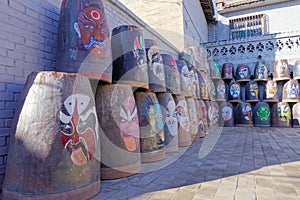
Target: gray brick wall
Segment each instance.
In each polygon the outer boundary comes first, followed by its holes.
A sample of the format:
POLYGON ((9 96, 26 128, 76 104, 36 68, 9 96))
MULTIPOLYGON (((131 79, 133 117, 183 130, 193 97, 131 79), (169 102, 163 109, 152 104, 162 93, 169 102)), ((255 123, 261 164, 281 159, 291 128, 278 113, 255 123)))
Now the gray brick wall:
POLYGON ((16 108, 18 107, 21 92, 24 86, 27 75, 33 71, 40 70, 54 70, 54 66, 56 58, 57 30, 59 15, 59 8, 61 1, 33 0, 28 1, 20 0, 1 0, 0 3, 0 87, 0 187, 4 179, 5 168, 10 131, 16 108))

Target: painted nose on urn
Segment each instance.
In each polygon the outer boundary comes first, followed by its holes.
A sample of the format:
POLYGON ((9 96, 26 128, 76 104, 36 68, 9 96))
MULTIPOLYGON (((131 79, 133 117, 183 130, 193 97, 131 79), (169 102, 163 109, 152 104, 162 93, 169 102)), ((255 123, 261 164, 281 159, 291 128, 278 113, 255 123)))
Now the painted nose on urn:
POLYGON ((99 85, 96 92, 96 103, 97 113, 101 130, 100 135, 100 143, 102 151, 101 154, 101 179, 114 179, 126 177, 133 175, 139 172, 141 168, 140 153, 140 139, 139 122, 137 108, 131 86, 116 84, 109 85, 99 85))
POLYGON ((99 126, 95 106, 94 96, 88 78, 81 75, 68 73, 54 72, 33 72, 28 77, 21 95, 20 106, 13 124, 13 129, 10 139, 5 178, 2 191, 2 199, 24 199, 28 198, 37 199, 87 199, 97 194, 100 190, 100 165, 99 126))

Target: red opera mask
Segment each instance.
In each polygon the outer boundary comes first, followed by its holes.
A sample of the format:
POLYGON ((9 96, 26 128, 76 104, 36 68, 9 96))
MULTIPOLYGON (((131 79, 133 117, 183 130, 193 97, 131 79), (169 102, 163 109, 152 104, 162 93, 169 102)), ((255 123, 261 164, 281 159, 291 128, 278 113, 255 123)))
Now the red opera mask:
POLYGON ((133 96, 129 96, 125 101, 122 106, 120 112, 119 123, 120 133, 121 137, 125 144, 127 150, 130 151, 134 151, 138 148, 139 144, 139 124, 137 112, 137 108, 135 102, 135 100, 133 96))
POLYGON ((81 38, 84 47, 96 57, 103 58, 108 56, 108 49, 110 49, 110 38, 109 29, 104 12, 100 8, 92 7, 93 6, 85 8, 79 13, 78 18, 78 27, 76 27, 76 22, 75 24, 75 28, 81 38))
POLYGON ((61 128, 61 140, 64 147, 71 153, 70 157, 74 164, 79 165, 84 165, 87 161, 92 159, 92 156, 96 150, 97 145, 98 131, 97 119, 96 114, 95 107, 89 107, 90 97, 86 95, 80 94, 76 94, 68 97, 64 102, 64 109, 60 112, 61 128))

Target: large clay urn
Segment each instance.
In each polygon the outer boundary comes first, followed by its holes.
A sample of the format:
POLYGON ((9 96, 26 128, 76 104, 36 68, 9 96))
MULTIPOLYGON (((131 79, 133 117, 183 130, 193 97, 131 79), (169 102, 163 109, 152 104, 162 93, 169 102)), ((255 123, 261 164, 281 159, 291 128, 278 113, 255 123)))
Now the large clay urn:
POLYGON ((108 20, 105 13, 105 9, 101 0, 79 0, 73 1, 67 0, 63 0, 61 7, 60 18, 58 28, 58 48, 56 70, 64 72, 79 73, 85 75, 91 79, 95 79, 109 83, 112 83, 112 64, 111 41, 110 32, 108 24, 108 20))
POLYGON ((178 126, 177 113, 176 104, 171 94, 169 93, 156 93, 162 111, 164 123, 164 131, 165 145, 167 153, 171 152, 175 152, 178 151, 178 126))
POLYGON ((100 141, 101 149, 101 179, 115 179, 130 176, 139 172, 141 168, 140 149, 140 140, 139 123, 136 105, 131 86, 126 85, 113 84, 109 85, 99 85, 96 92, 96 103, 97 113, 101 129, 102 129, 100 141))
POLYGON ((229 102, 241 102, 241 87, 239 83, 232 81, 229 86, 228 99, 229 102))
POLYGON ((165 73, 166 82, 166 86, 167 92, 169 92, 173 94, 181 94, 181 90, 180 79, 178 68, 176 62, 176 61, 172 55, 170 54, 161 54, 163 62, 165 73))
POLYGON ((272 107, 271 114, 272 126, 275 127, 291 127, 292 125, 292 116, 290 107, 288 103, 284 102, 277 102, 279 103, 275 103, 272 107))
POLYGON ((153 162, 165 159, 166 157, 166 151, 164 141, 165 140, 164 133, 164 122, 160 104, 159 103, 155 93, 147 91, 146 92, 140 91, 136 91, 138 92, 134 92, 137 108, 139 121, 140 131, 140 144, 141 162, 153 162))
POLYGON ((262 101, 267 102, 278 102, 279 100, 278 95, 278 91, 277 82, 272 80, 268 80, 265 86, 264 96, 264 100, 262 101))
POLYGON ((222 67, 222 79, 225 80, 230 80, 234 79, 233 75, 234 67, 233 69, 233 64, 231 63, 224 63, 222 67))
POLYGON ((290 80, 284 84, 283 90, 282 93, 282 101, 285 102, 296 102, 300 101, 299 90, 299 84, 297 80, 292 79, 290 80))
POLYGON ((274 64, 273 73, 273 80, 276 81, 285 80, 289 80, 290 78, 290 74, 288 66, 288 62, 287 59, 282 59, 280 60, 276 60, 274 64))
POLYGON ((235 73, 236 81, 239 82, 246 82, 250 81, 251 73, 249 66, 245 65, 238 65, 236 69, 236 75, 235 73))
POLYGON ((150 39, 145 39, 145 44, 147 61, 148 65, 148 74, 149 86, 149 90, 153 92, 166 92, 166 86, 165 88, 166 83, 165 76, 165 72, 162 59, 161 53, 159 48, 154 40, 150 39))
POLYGON ((220 118, 219 116, 220 120, 218 121, 220 121, 220 125, 222 125, 226 127, 229 127, 234 126, 234 112, 233 105, 229 102, 223 102, 220 107, 219 114, 220 112, 220 118))
POLYGON ((292 109, 293 123, 293 127, 300 128, 300 103, 297 103, 293 105, 292 109))
POLYGON ((12 125, 12 133, 9 141, 5 178, 2 190, 2 199, 88 199, 97 194, 100 190, 100 165, 99 126, 96 111, 94 97, 88 78, 78 74, 55 72, 33 72, 28 77, 21 95, 19 108, 16 112, 16 117, 12 125))
POLYGON ((256 62, 254 72, 254 81, 268 81, 268 67, 265 61, 260 60, 256 62))
POLYGON ((253 115, 251 105, 250 103, 240 102, 242 103, 238 103, 238 104, 235 111, 235 125, 238 126, 253 126, 253 115))
POLYGON ((271 115, 270 108, 268 104, 269 103, 263 102, 259 102, 255 105, 254 110, 254 125, 257 127, 270 127, 271 125, 271 115))
POLYGON ((259 100, 259 90, 257 82, 253 81, 249 81, 246 85, 246 102, 258 102, 259 100))
POLYGON ((145 43, 143 35, 142 29, 136 26, 132 25, 120 25, 122 26, 115 27, 112 31, 112 43, 113 65, 113 71, 112 75, 113 83, 123 84, 128 85, 135 87, 139 87, 147 89, 149 88, 148 75, 148 68, 146 56, 145 43))

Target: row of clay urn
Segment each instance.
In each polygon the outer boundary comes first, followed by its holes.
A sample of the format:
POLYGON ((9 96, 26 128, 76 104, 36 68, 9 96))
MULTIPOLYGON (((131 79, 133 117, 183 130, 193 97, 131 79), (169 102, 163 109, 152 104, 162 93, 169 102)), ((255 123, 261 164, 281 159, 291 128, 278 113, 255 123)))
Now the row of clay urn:
MULTIPOLYGON (((240 64, 237 67, 235 71, 235 77, 234 74, 234 67, 232 63, 223 63, 221 72, 222 70, 221 76, 219 71, 220 69, 218 62, 210 61, 210 75, 216 79, 230 80, 234 79, 238 82, 251 81, 251 72, 249 66, 240 64)), ((287 80, 291 79, 290 78, 290 74, 288 60, 286 59, 275 60, 273 71, 273 81, 287 80)), ((268 81, 269 74, 268 67, 265 61, 260 60, 256 62, 254 72, 254 81, 268 81)), ((293 66, 293 77, 296 81, 300 79, 300 60, 297 60, 293 66)))
MULTIPOLYGON (((300 102, 299 85, 298 80, 292 79, 283 84, 283 87, 279 87, 276 81, 269 80, 265 83, 259 83, 255 81, 250 81, 246 83, 245 90, 245 98, 246 102, 258 102, 262 100, 266 102, 278 102, 281 100, 284 102, 300 102), (263 99, 259 98, 262 97, 263 99)), ((228 92, 228 96, 226 96, 226 92, 224 95, 223 86, 225 84, 220 81, 217 84, 216 89, 217 87, 217 98, 223 95, 228 101, 233 102, 241 102, 242 94, 243 90, 242 89, 243 86, 238 82, 232 81, 229 85, 228 92)))
POLYGON ((85 76, 75 73, 53 72, 33 72, 28 77, 20 100, 21 104, 13 125, 13 132, 10 140, 5 179, 2 192, 4 199, 13 197, 26 196, 37 196, 42 197, 50 195, 54 198, 62 196, 73 197, 80 191, 85 190, 90 192, 81 194, 80 198, 86 198, 96 194, 100 191, 101 179, 114 179, 129 176, 140 172, 142 162, 153 162, 165 159, 168 152, 177 152, 179 147, 191 145, 193 141, 205 136, 211 130, 218 125, 218 103, 211 101, 205 101, 190 97, 163 92, 154 93, 147 90, 139 90, 133 91, 131 86, 122 84, 101 84, 91 85, 91 81, 85 76), (96 88, 95 92, 91 88, 96 88))
POLYGON ((269 104, 265 102, 258 102, 255 106, 251 106, 251 104, 243 102, 239 103, 234 107, 230 102, 224 102, 220 107, 220 124, 226 126, 247 126, 268 127, 272 126, 275 127, 300 127, 300 102, 293 105, 291 110, 289 103, 285 102, 280 102, 274 103, 270 110, 269 104))

